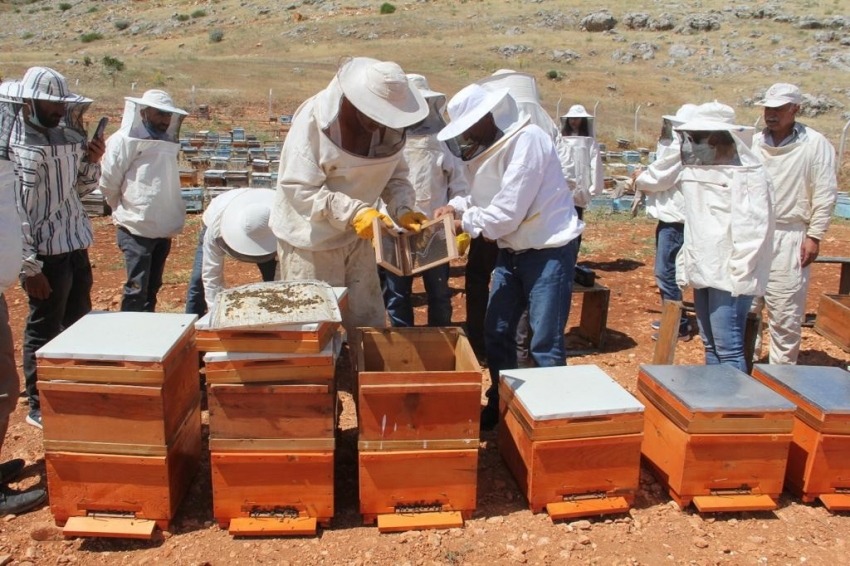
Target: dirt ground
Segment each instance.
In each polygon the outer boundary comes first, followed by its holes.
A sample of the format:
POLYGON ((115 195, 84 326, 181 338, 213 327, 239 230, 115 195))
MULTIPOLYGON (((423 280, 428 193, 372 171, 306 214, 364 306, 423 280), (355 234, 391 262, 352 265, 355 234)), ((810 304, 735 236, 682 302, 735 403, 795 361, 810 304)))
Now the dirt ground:
MULTIPOLYGON (((364 527, 358 512, 356 448, 356 429, 349 374, 341 376, 340 393, 343 408, 336 459, 336 513, 331 526, 314 537, 235 539, 219 528, 212 515, 209 463, 204 463, 169 530, 148 541, 97 539, 64 540, 46 505, 25 515, 0 519, 0 564, 352 564, 597 564, 850 564, 850 515, 830 513, 819 504, 805 504, 785 493, 776 512, 699 515, 691 508, 681 511, 645 467, 641 473, 641 489, 632 510, 627 514, 554 523, 544 514, 533 514, 500 457, 494 433, 486 433, 480 443, 477 511, 464 528, 380 535, 375 527, 364 527)), ((579 262, 596 271, 600 283, 612 289, 605 350, 568 359, 570 364, 596 364, 633 392, 639 364, 650 362, 654 345, 649 321, 658 318, 659 303, 652 275, 654 224, 644 219, 631 220, 624 215, 590 214, 579 262)), ((96 245, 90 250, 95 276, 93 303, 96 310, 118 310, 124 271, 109 219, 95 219, 96 245)), ((46 486, 41 432, 24 423, 27 402, 21 398, 3 447, 2 458, 23 457, 28 462, 25 477, 13 487, 46 486)), ((191 217, 183 234, 174 241, 165 285, 160 294, 160 311, 182 311, 200 219, 191 217)), ((804 330, 800 364, 848 366, 850 355, 809 329, 804 330)), ((820 294, 837 292, 838 266, 814 265, 807 311, 815 312, 820 294)), ((847 255, 850 224, 837 220, 822 244, 821 255, 847 255)), ((26 310, 25 295, 17 287, 7 292, 18 357, 26 310)), ((462 259, 452 268, 454 323, 465 320, 462 259)), ((702 345, 698 337, 679 345, 676 363, 702 363, 702 345)), ((256 269, 231 263, 226 270, 230 284, 255 281, 256 269)), ((570 319, 568 343, 578 349, 586 347, 575 331, 582 301, 576 297, 570 319)), ((424 294, 416 281, 416 321, 425 321, 424 294)), ((485 370, 482 391, 490 383, 485 370)))

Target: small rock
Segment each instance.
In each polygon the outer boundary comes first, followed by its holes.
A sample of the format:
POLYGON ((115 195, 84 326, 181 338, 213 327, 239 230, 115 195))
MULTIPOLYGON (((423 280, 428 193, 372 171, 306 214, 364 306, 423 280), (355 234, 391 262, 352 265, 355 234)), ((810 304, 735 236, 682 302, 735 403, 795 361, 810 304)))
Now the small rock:
POLYGON ((64 536, 62 530, 54 525, 39 525, 30 532, 30 537, 34 540, 42 542, 47 541, 64 541, 64 536))
POLYGON ((748 539, 751 542, 755 544, 762 544, 766 543, 767 539, 765 537, 757 536, 749 536, 748 539))
POLYGON ((695 547, 703 549, 709 547, 709 543, 706 539, 699 537, 695 537, 692 540, 695 547))
POLYGON ((572 523, 573 527, 574 527, 581 530, 590 530, 592 529, 592 525, 590 521, 586 520, 582 520, 572 523))
POLYGON ((485 522, 488 524, 500 524, 504 522, 504 517, 502 516, 495 516, 487 518, 485 522))
POLYGON ((578 544, 583 545, 587 545, 591 544, 591 540, 589 536, 583 534, 578 537, 577 542, 578 544))

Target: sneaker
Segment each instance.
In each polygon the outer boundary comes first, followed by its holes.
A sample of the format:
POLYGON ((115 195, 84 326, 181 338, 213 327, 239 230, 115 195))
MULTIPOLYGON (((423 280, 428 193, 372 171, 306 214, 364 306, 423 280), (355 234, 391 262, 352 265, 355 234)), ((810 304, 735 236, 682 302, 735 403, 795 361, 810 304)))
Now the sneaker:
POLYGON ((492 431, 497 425, 499 421, 499 417, 498 408, 488 405, 482 409, 480 417, 480 427, 481 431, 492 431))
POLYGON ((18 477, 25 467, 25 461, 22 459, 14 459, 7 462, 0 464, 0 485, 4 485, 18 477))
POLYGON ((8 488, 3 488, 0 491, 0 516, 12 514, 16 515, 30 510, 44 502, 47 497, 47 492, 43 489, 37 488, 24 492, 15 491, 8 488))
POLYGON ((661 323, 661 321, 659 320, 653 320, 650 324, 651 328, 656 331, 660 329, 661 323))
MULTIPOLYGON (((680 329, 678 336, 678 340, 684 342, 690 341, 692 338, 690 331, 690 327, 686 329, 680 329)), ((659 334, 660 333, 656 332, 651 335, 651 339, 654 341, 658 341, 659 334)))
POLYGON ((31 409, 25 420, 29 424, 33 426, 43 430, 42 419, 42 414, 40 409, 31 409))

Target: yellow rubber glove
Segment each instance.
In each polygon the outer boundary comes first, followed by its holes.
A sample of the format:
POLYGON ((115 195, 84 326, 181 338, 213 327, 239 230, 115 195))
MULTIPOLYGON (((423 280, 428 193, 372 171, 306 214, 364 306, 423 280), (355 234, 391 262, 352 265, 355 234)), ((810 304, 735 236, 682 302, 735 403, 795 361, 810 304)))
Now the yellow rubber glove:
POLYGON ((422 224, 428 220, 427 216, 421 212, 410 211, 403 213, 399 220, 399 225, 408 230, 415 232, 419 232, 422 228, 422 224))
POLYGON ((372 239, 374 235, 373 232, 373 222, 376 218, 380 218, 384 225, 389 228, 393 228, 393 222, 388 216, 380 212, 376 209, 372 207, 368 207, 357 214, 354 218, 351 223, 359 237, 365 239, 372 239))
POLYGON ((469 234, 464 232, 457 235, 456 238, 456 245, 459 256, 464 256, 468 250, 470 246, 471 242, 471 238, 469 234))

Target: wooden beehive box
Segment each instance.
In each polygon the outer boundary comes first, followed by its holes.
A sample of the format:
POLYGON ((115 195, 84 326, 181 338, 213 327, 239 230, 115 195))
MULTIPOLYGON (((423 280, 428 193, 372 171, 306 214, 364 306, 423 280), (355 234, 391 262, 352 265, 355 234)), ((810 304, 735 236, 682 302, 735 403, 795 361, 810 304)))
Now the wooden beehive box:
MULTIPOLYGON (((199 466, 201 447, 199 373, 194 331, 194 314, 122 313, 90 313, 37 352, 40 397, 44 428, 44 444, 51 509, 58 524, 70 523, 70 534, 85 534, 85 525, 71 524, 70 519, 89 517, 106 511, 125 515, 128 520, 148 519, 166 528, 199 466)), ((123 536, 121 519, 115 520, 114 536, 123 536)), ((95 532, 100 536, 109 536, 109 532, 95 532)))
POLYGON ((756 365, 752 369, 754 377, 796 405, 793 434, 785 477, 785 485, 807 503, 819 498, 830 511, 850 511, 850 373, 838 367, 824 367, 785 365, 756 365))
POLYGON ((527 498, 532 512, 539 512, 546 508, 553 520, 628 511, 639 485, 640 454, 643 425, 643 405, 598 367, 591 365, 508 370, 500 372, 500 407, 499 450, 527 498))
POLYGON ((700 366, 666 365, 642 365, 638 380, 638 397, 645 405, 645 428, 642 453, 676 502, 684 509, 692 500, 700 512, 773 510, 782 487, 791 439, 794 405, 748 375, 728 364, 700 366))
POLYGON ((850 295, 835 295, 823 294, 819 303, 814 327, 817 332, 827 338, 845 351, 850 353, 850 295))
POLYGON ((360 506, 366 524, 377 521, 381 531, 458 525, 474 511, 476 500, 481 370, 465 335, 458 328, 401 328, 387 329, 365 328, 361 330, 357 362, 358 376, 357 397, 358 401, 360 506))

